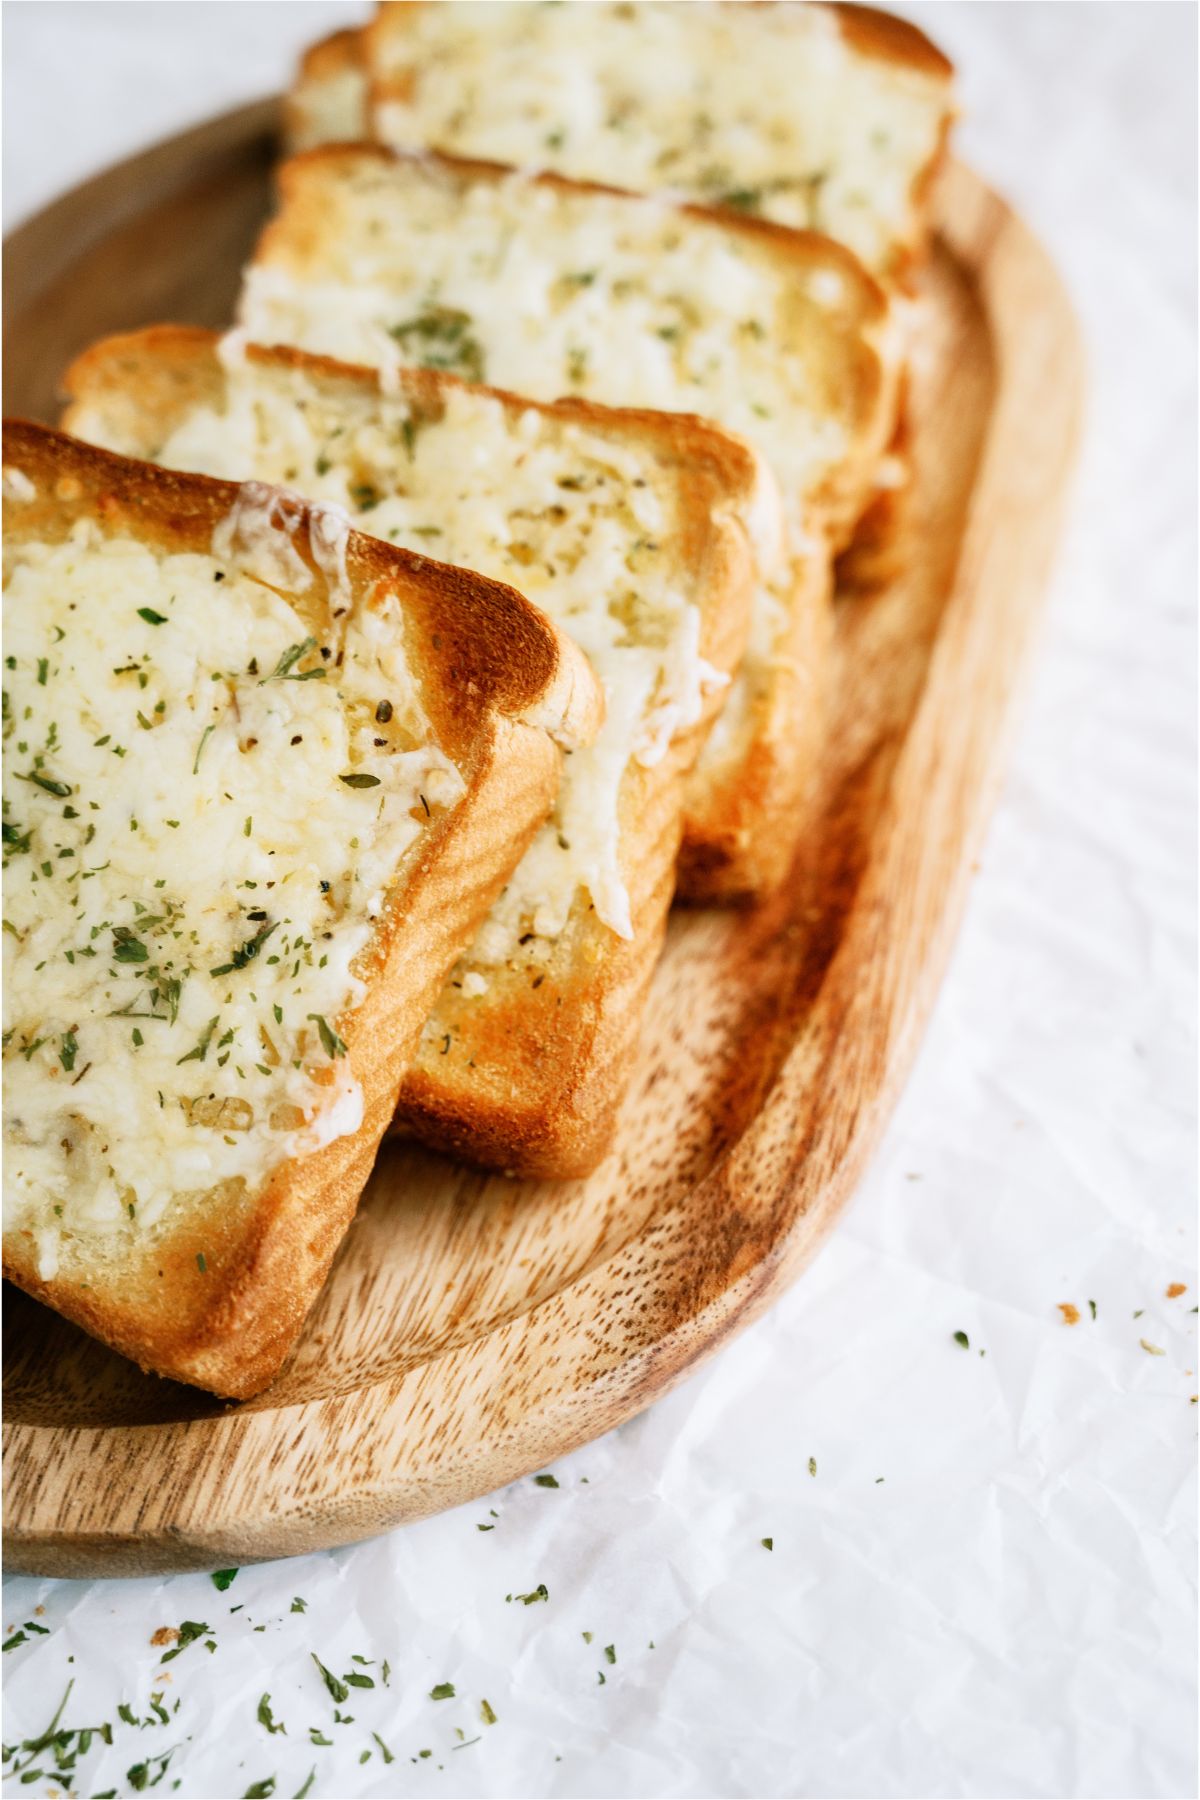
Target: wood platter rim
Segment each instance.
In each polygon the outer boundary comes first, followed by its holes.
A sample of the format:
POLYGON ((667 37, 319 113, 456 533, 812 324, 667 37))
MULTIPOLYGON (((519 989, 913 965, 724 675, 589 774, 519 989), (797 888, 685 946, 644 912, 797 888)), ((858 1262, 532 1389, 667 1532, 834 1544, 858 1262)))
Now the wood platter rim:
MULTIPOLYGON (((933 929, 869 1107, 812 1206, 796 1205, 812 1144, 802 1138, 775 1179, 781 1226, 762 1243, 750 1238, 715 1290, 708 1290, 700 1260, 687 1309, 666 1329, 537 1410, 536 1444, 519 1431, 463 1451, 453 1465, 400 1468, 372 1455, 333 1493, 275 1491, 270 1501, 232 1480, 168 1521, 89 1532, 64 1524, 53 1504, 39 1504, 38 1481, 13 1482, 13 1465, 27 1461, 31 1473, 58 1449, 87 1457, 90 1437, 126 1453, 133 1482, 151 1437, 187 1460, 199 1452, 232 1471, 271 1459, 273 1444, 304 1445, 319 1463, 349 1433, 372 1433, 372 1448, 386 1447, 389 1425, 416 1406, 426 1371, 468 1370, 485 1349, 520 1359, 557 1309, 557 1341, 586 1339, 589 1288, 623 1273, 636 1283, 638 1258, 665 1222, 656 1214, 617 1249, 517 1315, 396 1374, 373 1374, 346 1391, 165 1423, 88 1426, 4 1422, 5 1459, 10 1476, 5 1541, 9 1568, 37 1574, 139 1574, 158 1569, 201 1567, 232 1555, 245 1562, 355 1541, 485 1493, 545 1465, 642 1410, 753 1319, 800 1273, 849 1197, 906 1077, 962 912, 971 846, 964 844, 939 904, 933 929), (224 1517, 219 1493, 241 1494, 224 1517)), ((962 537, 960 569, 945 605, 949 613, 962 582, 996 577, 978 527, 993 487, 1006 488, 1013 438, 1028 430, 1052 439, 1057 485, 1025 535, 1009 549, 1025 621, 1012 647, 1013 677, 1019 669, 1056 537, 1057 515, 1078 429, 1082 390, 1080 347, 1072 309, 1048 255, 1015 214, 969 171, 951 164, 940 189, 939 230, 952 258, 971 274, 1000 369, 962 537), (1035 426, 1014 412, 1010 397, 1020 389, 1023 359, 1056 376, 1035 426), (1032 286, 1046 330, 1027 333, 1008 314, 1006 279, 1032 286), (1047 332, 1057 348, 1051 364, 1047 332)), ((258 101, 153 145, 85 182, 16 227, 5 246, 36 248, 50 225, 71 219, 111 177, 169 164, 172 153, 210 133, 217 148, 261 136, 277 114, 277 102, 258 101)), ((787 1107, 797 1083, 824 1077, 837 1067, 839 1029, 853 1013, 848 996, 819 1044, 808 1043, 809 1070, 797 1073, 798 1044, 785 1057, 759 1113, 680 1205, 734 1198, 766 1116, 787 1107)), ((956 647, 940 625, 917 703, 893 773, 893 790, 912 783, 941 689, 978 644, 976 637, 956 647)), ((999 786, 1000 750, 1012 709, 1006 692, 977 778, 967 822, 977 845, 999 786)), ((833 993, 863 934, 871 931, 869 883, 865 881, 822 983, 822 997, 833 993)), ((885 862, 873 840, 870 870, 885 862)), ((899 839, 892 818, 885 849, 899 839)))

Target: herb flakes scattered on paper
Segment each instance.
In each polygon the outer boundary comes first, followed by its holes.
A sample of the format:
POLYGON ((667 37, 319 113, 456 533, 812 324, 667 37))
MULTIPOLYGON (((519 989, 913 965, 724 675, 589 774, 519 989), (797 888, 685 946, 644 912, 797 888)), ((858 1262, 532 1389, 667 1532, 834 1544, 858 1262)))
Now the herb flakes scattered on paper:
POLYGON ((311 1657, 319 1672, 329 1693, 336 1704, 343 1704, 349 1697, 349 1688, 330 1672, 314 1653, 310 1653, 311 1657))

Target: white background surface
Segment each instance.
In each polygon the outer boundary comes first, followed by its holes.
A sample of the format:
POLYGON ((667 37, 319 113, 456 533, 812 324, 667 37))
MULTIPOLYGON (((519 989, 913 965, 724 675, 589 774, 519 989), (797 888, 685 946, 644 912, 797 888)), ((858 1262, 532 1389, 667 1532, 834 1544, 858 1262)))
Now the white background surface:
MULTIPOLYGON (((224 1797, 275 1774, 280 1794, 339 1795, 1177 1796, 1194 1792, 1195 1072, 1194 10, 1181 5, 952 5, 908 7, 960 63, 967 113, 959 149, 1021 206, 1053 248, 1073 290, 1092 359, 1090 421, 1075 502, 1011 773, 959 947, 916 1072, 870 1175, 819 1263, 773 1312, 666 1403, 557 1468, 557 1492, 528 1484, 361 1548, 242 1572, 224 1596, 203 1576, 124 1584, 9 1581, 4 1624, 36 1617, 51 1632, 8 1653, 7 1743, 41 1730, 73 1674, 66 1724, 99 1723, 123 1700, 144 1716, 151 1688, 182 1704, 169 1729, 118 1726, 114 1749, 91 1754, 79 1792, 129 1791, 125 1770, 179 1742, 161 1790, 224 1797), (354 1654, 391 1663, 390 1688, 353 1694, 354 1725, 337 1726, 309 1650, 341 1674, 354 1654), (191 1647, 158 1683, 151 1632, 187 1618, 215 1626, 218 1652, 191 1647), (270 1736, 254 1715, 266 1689, 288 1734, 270 1736), (505 1604, 544 1581, 548 1603, 505 1604), (440 1681, 456 1684, 453 1702, 426 1697, 440 1681), (1058 1302, 1079 1306, 1082 1322, 1064 1326, 1058 1302), (313 1725, 337 1747, 311 1747, 313 1725)), ((295 46, 361 9, 323 5, 26 4, 5 7, 6 219, 14 219, 117 154, 282 82, 295 46)))

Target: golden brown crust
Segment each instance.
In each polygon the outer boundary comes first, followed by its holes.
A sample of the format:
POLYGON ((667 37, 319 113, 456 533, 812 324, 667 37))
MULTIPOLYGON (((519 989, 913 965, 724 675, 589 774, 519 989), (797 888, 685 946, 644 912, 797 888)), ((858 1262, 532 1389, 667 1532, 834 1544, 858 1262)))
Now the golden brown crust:
POLYGON ((649 983, 661 950, 671 901, 681 822, 680 779, 694 759, 703 730, 678 737, 664 761, 651 771, 631 763, 622 787, 622 870, 630 897, 634 936, 622 940, 599 921, 586 897, 578 897, 567 926, 546 964, 490 973, 488 993, 469 999, 453 988, 444 989, 421 1044, 402 1084, 395 1122, 435 1148, 518 1175, 557 1179, 588 1175, 606 1153, 624 1090, 649 983))
MULTIPOLYGON (((680 832, 682 783, 723 695, 713 690, 706 718, 678 741, 654 770, 630 764, 621 794, 622 864, 634 922, 633 940, 617 938, 580 896, 549 964, 495 973, 486 995, 467 998, 451 986, 443 989, 429 1032, 402 1088, 399 1119, 429 1142, 482 1162, 555 1177, 585 1172, 602 1154, 621 1093, 646 990, 665 930, 680 832)), ((762 502, 763 467, 748 446, 689 415, 605 408, 583 399, 541 403, 492 389, 486 390, 515 414, 532 410, 647 449, 680 485, 677 563, 703 609, 700 654, 718 670, 732 672, 740 658, 748 624, 752 558, 745 520, 762 502)), ((103 341, 82 354, 65 377, 73 401, 65 420, 84 428, 97 418, 142 446, 165 440, 194 404, 218 404, 224 376, 216 357, 215 334, 167 325, 103 341)), ((286 348, 249 345, 249 360, 368 397, 379 392, 378 373, 286 348)), ((440 411, 447 391, 465 384, 437 370, 397 370, 400 394, 419 410, 440 411)))
MULTIPOLYGON (((426 704, 435 702, 440 742, 467 780, 468 800, 434 819, 401 869, 371 942, 354 967, 368 989, 362 1005, 336 1021, 365 1100, 360 1129, 278 1169, 257 1194, 215 1219, 198 1208, 183 1212, 170 1233, 115 1277, 96 1271, 89 1283, 39 1276, 30 1233, 6 1234, 4 1272, 19 1285, 150 1370, 241 1398, 272 1380, 300 1329, 354 1210, 419 1030, 449 967, 464 948, 554 799, 559 759, 546 733, 521 717, 566 682, 576 689, 575 715, 562 723, 585 733, 596 711, 595 689, 581 657, 512 589, 402 553, 353 532, 345 563, 357 606, 381 588, 397 595, 415 635, 414 665, 426 704), (438 698, 458 673, 463 692, 438 698)), ((213 527, 229 512, 236 486, 168 471, 88 447, 42 427, 19 421, 4 426, 4 462, 33 481, 36 497, 7 509, 10 540, 60 541, 75 520, 87 516, 107 535, 131 533, 157 551, 210 550, 213 527)))
POLYGON ((215 352, 220 334, 199 326, 163 324, 101 338, 84 349, 66 369, 59 386, 64 405, 59 424, 65 433, 87 437, 80 427, 89 409, 103 408, 107 439, 141 446, 136 453, 146 460, 156 460, 157 446, 169 436, 183 416, 194 407, 216 404, 223 387, 223 372, 215 352))
POLYGON ((894 14, 873 7, 841 1, 827 7, 836 18, 843 39, 864 55, 912 69, 948 83, 954 79, 954 65, 916 25, 894 14))
POLYGON ((361 66, 362 29, 358 27, 350 27, 335 32, 309 46, 302 54, 297 74, 301 80, 321 81, 361 66))

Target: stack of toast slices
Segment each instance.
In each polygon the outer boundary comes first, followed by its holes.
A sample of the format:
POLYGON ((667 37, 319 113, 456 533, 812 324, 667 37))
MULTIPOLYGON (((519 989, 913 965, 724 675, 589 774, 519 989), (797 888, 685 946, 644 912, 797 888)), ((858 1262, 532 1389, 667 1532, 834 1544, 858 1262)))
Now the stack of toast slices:
POLYGON ((587 1175, 609 1150, 671 901, 751 905, 775 892, 811 849, 828 677, 834 562, 876 500, 898 480, 912 273, 926 246, 929 190, 954 113, 950 66, 915 29, 858 6, 629 3, 561 7, 395 4, 307 53, 284 111, 290 155, 226 334, 163 323, 93 344, 66 373, 62 431, 16 422, 5 430, 5 1274, 149 1370, 240 1399, 268 1385, 296 1342, 388 1130, 497 1170, 551 1180, 587 1175))

